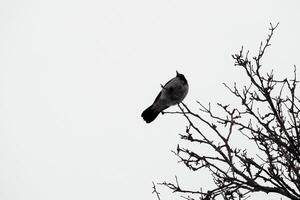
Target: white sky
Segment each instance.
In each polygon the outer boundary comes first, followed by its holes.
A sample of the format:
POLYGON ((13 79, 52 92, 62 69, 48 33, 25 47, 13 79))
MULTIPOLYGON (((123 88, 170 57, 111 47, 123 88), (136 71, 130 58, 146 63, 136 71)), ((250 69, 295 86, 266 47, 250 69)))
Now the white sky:
MULTIPOLYGON (((174 149, 180 141, 178 134, 185 129, 185 119, 172 115, 159 116, 152 124, 145 124, 140 116, 141 112, 152 103, 160 89, 159 84, 163 84, 175 75, 175 69, 186 75, 190 85, 190 90, 185 102, 193 106, 196 100, 204 102, 231 102, 232 98, 222 85, 222 82, 230 83, 244 79, 240 70, 234 67, 231 55, 239 50, 241 46, 256 52, 260 41, 265 39, 268 32, 269 22, 281 22, 265 59, 267 69, 275 69, 275 74, 286 76, 292 74, 294 64, 299 66, 300 22, 299 1, 258 0, 246 1, 160 0, 145 1, 137 0, 125 1, 77 0, 29 1, 11 0, 1 0, 0 5, 0 199, 11 200, 120 199, 138 199, 151 200, 156 199, 152 192, 152 181, 174 180, 174 176, 178 175, 180 181, 189 187, 199 188, 209 183, 204 175, 192 173, 180 164, 170 150, 174 149)), ((169 191, 161 188, 163 200, 172 199, 169 191)))

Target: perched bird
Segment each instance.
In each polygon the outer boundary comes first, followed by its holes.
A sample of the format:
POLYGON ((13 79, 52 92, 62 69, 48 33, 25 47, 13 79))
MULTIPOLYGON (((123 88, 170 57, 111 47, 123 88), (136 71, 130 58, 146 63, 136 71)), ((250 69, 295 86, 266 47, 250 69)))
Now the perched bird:
POLYGON ((166 109, 170 106, 175 105, 179 103, 184 99, 188 92, 189 87, 186 79, 183 74, 181 74, 176 71, 176 77, 175 77, 170 80, 163 86, 161 85, 162 88, 160 92, 154 101, 152 105, 145 110, 143 111, 142 115, 141 115, 144 120, 148 123, 152 122, 159 114, 161 112, 166 109))

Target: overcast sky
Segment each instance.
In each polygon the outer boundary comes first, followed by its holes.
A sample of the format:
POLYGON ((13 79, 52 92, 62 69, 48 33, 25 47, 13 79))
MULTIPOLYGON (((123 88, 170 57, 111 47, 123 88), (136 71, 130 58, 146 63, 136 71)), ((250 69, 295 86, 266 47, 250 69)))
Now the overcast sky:
MULTIPOLYGON (((152 181, 173 181, 176 174, 182 184, 192 188, 198 188, 206 185, 209 181, 205 175, 194 173, 185 168, 171 152, 180 142, 179 133, 184 131, 186 123, 183 117, 172 115, 161 115, 152 124, 146 124, 140 116, 141 112, 152 103, 160 89, 160 85, 165 83, 174 76, 176 69, 185 75, 190 85, 190 90, 185 102, 192 107, 197 99, 202 102, 231 102, 232 98, 222 85, 223 82, 229 83, 241 81, 245 78, 239 69, 234 67, 231 55, 239 50, 242 45, 253 53, 257 52, 260 41, 265 40, 268 33, 269 22, 280 23, 264 61, 267 69, 273 69, 278 76, 288 76, 292 74, 294 64, 300 66, 299 46, 300 42, 300 2, 296 0, 282 1, 275 0, 263 1, 259 0, 245 1, 163 0, 118 0, 54 0, 50 1, 38 0, 0 0, 0 199, 7 200, 73 200, 132 199, 155 200, 152 190, 152 181)), ((161 188, 162 200, 173 199, 169 191, 161 188)))

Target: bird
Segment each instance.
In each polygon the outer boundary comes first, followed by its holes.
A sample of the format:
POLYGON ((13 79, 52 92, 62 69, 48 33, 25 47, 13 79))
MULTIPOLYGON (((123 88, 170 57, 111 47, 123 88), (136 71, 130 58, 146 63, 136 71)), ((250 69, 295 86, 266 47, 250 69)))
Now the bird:
POLYGON ((189 86, 187 81, 184 75, 179 73, 180 72, 176 71, 176 77, 173 78, 167 82, 164 86, 162 84, 161 87, 162 89, 155 99, 152 105, 150 106, 142 112, 141 116, 145 121, 146 123, 150 123, 156 119, 159 114, 160 113, 164 110, 171 106, 178 104, 183 101, 187 94, 189 89, 189 86))

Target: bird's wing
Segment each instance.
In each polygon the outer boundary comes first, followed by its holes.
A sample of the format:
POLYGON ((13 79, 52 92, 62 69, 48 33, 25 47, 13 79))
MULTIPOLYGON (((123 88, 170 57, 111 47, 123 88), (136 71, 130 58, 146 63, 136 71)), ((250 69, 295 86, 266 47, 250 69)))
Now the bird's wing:
POLYGON ((161 90, 160 92, 157 96, 154 101, 154 103, 157 102, 157 101, 160 97, 162 93, 161 90))
POLYGON ((174 81, 175 78, 170 79, 166 84, 165 84, 160 92, 157 96, 154 101, 154 103, 158 101, 157 100, 161 97, 162 93, 162 90, 166 89, 169 90, 171 89, 172 91, 172 87, 169 86, 172 85, 168 83, 172 83, 170 82, 174 81))

